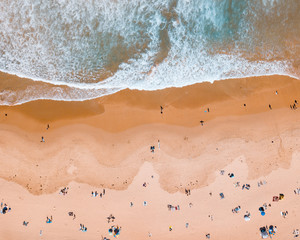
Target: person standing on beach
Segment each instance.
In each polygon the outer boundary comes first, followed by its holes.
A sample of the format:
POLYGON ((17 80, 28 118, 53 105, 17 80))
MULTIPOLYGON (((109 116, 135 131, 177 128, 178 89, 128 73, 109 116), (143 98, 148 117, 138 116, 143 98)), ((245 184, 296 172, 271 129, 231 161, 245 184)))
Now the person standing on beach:
POLYGON ((164 107, 160 106, 161 112, 162 115, 163 113, 163 108, 164 107))

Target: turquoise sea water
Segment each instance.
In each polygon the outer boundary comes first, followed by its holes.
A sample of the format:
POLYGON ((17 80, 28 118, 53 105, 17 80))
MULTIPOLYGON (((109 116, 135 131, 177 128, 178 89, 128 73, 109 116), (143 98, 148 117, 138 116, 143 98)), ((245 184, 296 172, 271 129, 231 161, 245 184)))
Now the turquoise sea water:
POLYGON ((230 78, 276 74, 289 75, 299 77, 300 29, 300 0, 182 0, 92 0, 2 0, 0 4, 0 71, 27 77, 33 80, 27 87, 17 91, 13 86, 0 92, 1 104, 16 104, 36 99, 82 100, 97 97, 115 92, 125 88, 152 90, 175 86, 179 87, 195 83, 230 78), (36 85, 37 81, 50 83, 42 86, 36 85))

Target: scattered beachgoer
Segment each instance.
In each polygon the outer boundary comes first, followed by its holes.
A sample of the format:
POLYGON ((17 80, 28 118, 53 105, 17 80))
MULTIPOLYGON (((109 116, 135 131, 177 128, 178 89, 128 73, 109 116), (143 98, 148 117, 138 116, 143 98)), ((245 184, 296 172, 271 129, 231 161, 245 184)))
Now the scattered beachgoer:
POLYGON ((294 229, 293 232, 294 238, 300 237, 299 236, 299 229, 294 229))
POLYGON ((52 223, 53 218, 52 217, 51 215, 49 219, 48 215, 47 218, 46 223, 52 223))
POLYGON ((242 189, 242 190, 245 189, 250 190, 250 186, 251 188, 250 184, 243 184, 242 189))
POLYGON ((156 146, 150 146, 150 150, 153 154, 154 153, 155 147, 156 146))
POLYGON ((23 226, 27 226, 29 222, 23 221, 23 226))
POLYGON ((6 118, 7 117, 7 113, 5 113, 6 118))
POLYGON ((163 113, 163 108, 164 107, 160 106, 161 112, 162 115, 163 113))
POLYGON ((236 187, 240 187, 240 182, 235 182, 234 185, 236 187))
POLYGON ((259 187, 266 184, 267 182, 265 180, 257 182, 258 186, 259 187))
POLYGON ((80 229, 79 230, 83 232, 87 232, 87 227, 84 226, 84 224, 80 224, 80 229))
POLYGON ((272 110, 272 107, 270 103, 269 105, 269 109, 272 110))
POLYGON ((169 231, 172 231, 172 226, 169 226, 169 231))
POLYGON ((278 93, 277 89, 275 92, 276 96, 278 93))
POLYGON ((158 149, 160 149, 160 140, 158 140, 158 149))
POLYGON ((207 108, 207 112, 210 112, 210 110, 211 109, 207 108))
POLYGON ((244 216, 244 220, 246 221, 250 221, 251 216, 250 212, 246 211, 246 214, 244 216))
POLYGON ((41 138, 41 142, 45 142, 43 135, 41 138))
POLYGON ((238 213, 241 209, 241 207, 239 206, 233 209, 232 210, 233 213, 238 213))
POLYGON ((283 218, 286 218, 287 214, 288 216, 288 211, 284 211, 284 212, 281 211, 280 213, 283 218))
POLYGON ((148 237, 152 237, 152 235, 149 231, 148 233, 148 237))
POLYGON ((206 238, 209 239, 210 239, 211 235, 210 237, 210 233, 208 233, 207 235, 206 233, 206 238))
POLYGON ((133 207, 133 202, 130 202, 130 207, 133 207))
POLYGON ((246 107, 246 104, 244 102, 243 106, 246 107))
POLYGON ((202 119, 200 122, 201 126, 203 126, 204 122, 202 119))
POLYGON ((48 125, 47 123, 47 129, 46 127, 47 131, 50 127, 49 123, 48 125))

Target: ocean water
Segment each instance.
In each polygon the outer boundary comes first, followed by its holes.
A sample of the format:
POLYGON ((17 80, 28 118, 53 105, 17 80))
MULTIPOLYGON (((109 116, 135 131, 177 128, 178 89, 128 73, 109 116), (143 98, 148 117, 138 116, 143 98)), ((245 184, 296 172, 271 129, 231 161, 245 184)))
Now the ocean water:
POLYGON ((180 87, 196 83, 223 79, 276 74, 290 75, 299 78, 300 74, 300 1, 295 0, 121 0, 0 0, 0 71, 31 79, 30 81, 6 82, 0 91, 0 104, 18 104, 36 99, 83 100, 114 93, 125 88, 151 90, 173 87, 180 87))

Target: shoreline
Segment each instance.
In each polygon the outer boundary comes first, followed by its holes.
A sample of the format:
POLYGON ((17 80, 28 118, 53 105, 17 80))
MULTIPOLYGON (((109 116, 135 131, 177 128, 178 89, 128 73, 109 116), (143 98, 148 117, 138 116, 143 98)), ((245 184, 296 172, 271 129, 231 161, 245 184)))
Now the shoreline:
MULTIPOLYGON (((298 76, 294 75, 284 74, 278 74, 252 75, 240 77, 236 77, 222 78, 216 80, 210 81, 206 80, 198 83, 193 83, 189 85, 179 86, 171 86, 153 90, 153 89, 148 90, 135 88, 127 88, 123 89, 113 88, 109 90, 107 89, 97 89, 82 85, 77 86, 73 84, 62 83, 58 82, 52 83, 46 80, 41 80, 29 78, 17 74, 0 71, 0 79, 2 80, 0 83, 0 89, 6 89, 2 91, 1 102, 6 98, 12 98, 14 99, 9 101, 16 101, 17 96, 19 92, 14 92, 15 97, 7 94, 6 90, 19 90, 24 98, 29 94, 25 93, 27 88, 31 88, 31 92, 35 88, 41 91, 45 94, 47 91, 51 92, 52 90, 57 91, 56 87, 60 87, 62 92, 66 92, 61 95, 65 95, 66 99, 51 99, 51 97, 46 95, 37 99, 23 100, 19 100, 19 102, 12 104, 8 104, 6 102, 0 106, 13 106, 20 105, 35 101, 47 101, 70 102, 79 102, 92 101, 124 91, 154 92, 157 91, 168 91, 174 89, 178 89, 190 87, 203 84, 218 84, 218 82, 233 80, 249 79, 256 78, 258 79, 263 78, 283 77, 286 79, 300 80, 298 76), (70 93, 76 89, 79 91, 83 91, 90 88, 90 91, 103 91, 102 96, 87 97, 84 99, 69 99, 68 92, 70 93)), ((80 92, 77 93, 81 94, 80 92)))

